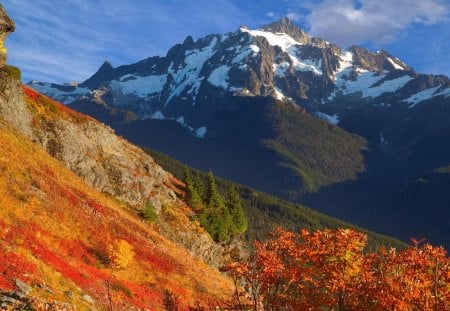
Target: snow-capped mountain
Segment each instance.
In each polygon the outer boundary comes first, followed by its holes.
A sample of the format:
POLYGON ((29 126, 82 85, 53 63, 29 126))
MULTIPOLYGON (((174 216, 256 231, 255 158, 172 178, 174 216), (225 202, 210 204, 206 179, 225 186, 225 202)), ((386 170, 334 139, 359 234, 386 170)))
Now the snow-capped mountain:
MULTIPOLYGON (((448 189, 450 182, 440 172, 447 172, 450 164, 450 81, 448 77, 417 73, 399 58, 384 51, 373 52, 355 45, 345 49, 321 39, 312 37, 286 18, 257 30, 241 27, 233 33, 208 35, 195 41, 190 37, 171 48, 165 57, 151 57, 134 64, 114 67, 106 61, 93 76, 80 84, 60 85, 33 81, 28 84, 37 90, 107 123, 120 134, 137 144, 164 152, 195 167, 213 171, 221 176, 296 202, 305 203, 314 208, 367 227, 405 238, 411 237, 408 227, 399 228, 398 219, 406 217, 410 223, 421 221, 433 227, 435 241, 450 241, 447 225, 432 217, 427 209, 416 204, 428 202, 443 215, 449 215, 450 198, 435 189, 448 189), (429 182, 416 184, 417 179, 429 182)), ((428 226, 422 224, 425 233, 428 226)))
POLYGON ((194 42, 190 36, 184 42, 171 48, 165 57, 152 57, 134 64, 115 68, 106 61, 93 76, 79 85, 58 85, 33 81, 29 83, 33 88, 69 105, 77 101, 102 97, 109 107, 131 110, 140 119, 168 119, 178 122, 202 138, 207 131, 207 123, 199 108, 211 104, 215 95, 225 92, 238 96, 269 96, 287 102, 294 103, 313 111, 323 110, 323 106, 349 96, 366 101, 373 101, 381 97, 392 104, 406 105, 412 108, 418 104, 433 98, 449 99, 450 95, 450 81, 443 77, 438 78, 432 77, 425 83, 420 82, 424 78, 399 59, 384 51, 374 52, 355 46, 344 49, 318 38, 311 37, 285 18, 279 22, 268 25, 258 30, 252 30, 242 26, 235 32, 219 35, 209 35, 194 42))

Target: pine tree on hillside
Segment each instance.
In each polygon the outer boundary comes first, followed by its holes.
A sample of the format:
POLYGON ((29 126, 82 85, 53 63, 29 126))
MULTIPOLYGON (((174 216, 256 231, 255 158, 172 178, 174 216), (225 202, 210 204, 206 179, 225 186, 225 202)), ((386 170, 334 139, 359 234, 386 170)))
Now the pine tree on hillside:
POLYGON ((219 193, 214 175, 213 175, 211 171, 208 175, 208 179, 206 193, 206 202, 207 209, 204 211, 209 214, 207 218, 209 221, 206 225, 210 229, 210 233, 214 240, 221 242, 225 241, 230 238, 231 218, 229 212, 227 209, 223 196, 219 193))
POLYGON ((211 236, 216 242, 224 242, 230 239, 230 237, 242 234, 247 230, 247 220, 244 213, 240 196, 236 188, 232 187, 228 193, 226 203, 224 198, 219 191, 215 177, 211 172, 209 172, 205 189, 202 175, 198 172, 194 173, 186 168, 184 170, 184 179, 186 186, 186 200, 197 213, 196 217, 200 224, 211 236), (204 195, 199 195, 204 192, 204 195))
POLYGON ((195 186, 193 181, 191 172, 186 167, 184 170, 184 181, 186 185, 185 191, 186 189, 185 199, 188 204, 192 207, 194 211, 201 211, 203 208, 203 202, 201 197, 198 193, 195 186))
POLYGON ((204 180, 202 174, 198 171, 196 171, 194 176, 193 177, 194 186, 198 194, 203 201, 205 199, 205 195, 204 180))
POLYGON ((233 184, 229 190, 227 197, 227 208, 228 208, 231 220, 231 235, 239 235, 244 233, 247 231, 248 225, 247 219, 244 212, 242 203, 240 195, 237 190, 233 184))
POLYGON ((225 205, 221 213, 217 219, 216 227, 217 229, 217 233, 216 240, 220 242, 223 242, 229 240, 231 236, 232 226, 232 219, 228 209, 227 209, 225 205))
POLYGON ((211 171, 208 173, 207 186, 205 197, 205 202, 208 207, 213 208, 222 208, 224 205, 223 198, 219 193, 215 177, 211 171))

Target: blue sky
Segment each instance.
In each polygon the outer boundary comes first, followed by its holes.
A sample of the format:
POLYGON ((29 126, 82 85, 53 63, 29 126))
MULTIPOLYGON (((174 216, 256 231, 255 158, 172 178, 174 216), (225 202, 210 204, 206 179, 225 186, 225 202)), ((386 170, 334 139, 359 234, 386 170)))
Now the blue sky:
POLYGON ((237 30, 242 24, 254 29, 286 16, 311 34, 346 47, 355 44, 362 45, 374 50, 385 49, 400 58, 420 72, 450 75, 450 0, 188 0, 38 0, 0 0, 11 17, 15 20, 17 29, 6 41, 9 54, 9 62, 22 68, 24 82, 35 80, 52 82, 83 81, 94 73, 104 60, 110 60, 114 66, 131 63, 150 56, 164 55, 171 46, 182 42, 187 35, 191 35, 196 39, 211 33, 224 33, 237 30))

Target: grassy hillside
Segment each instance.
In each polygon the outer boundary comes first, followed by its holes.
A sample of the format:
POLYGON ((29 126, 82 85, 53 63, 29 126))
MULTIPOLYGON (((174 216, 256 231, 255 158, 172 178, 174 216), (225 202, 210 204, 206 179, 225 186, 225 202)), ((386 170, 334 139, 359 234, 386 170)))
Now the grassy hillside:
MULTIPOLYGON (((380 245, 390 246, 402 248, 406 245, 399 240, 389 237, 371 232, 317 212, 309 208, 282 200, 264 193, 259 192, 244 186, 236 185, 243 199, 249 224, 249 228, 245 237, 249 241, 264 239, 267 233, 272 231, 277 225, 289 230, 297 231, 301 228, 306 228, 310 230, 314 230, 328 228, 355 228, 367 234, 369 239, 368 250, 377 250, 380 245)), ((162 153, 148 149, 144 149, 165 169, 179 178, 183 177, 184 164, 162 153)), ((218 185, 223 191, 233 183, 224 179, 217 178, 218 185)), ((197 171, 206 179, 206 172, 197 171)))
MULTIPOLYGON (((88 310, 92 306, 82 297, 87 294, 94 299, 96 308, 107 309, 113 304, 114 309, 120 308, 129 310, 133 307, 163 310, 164 291, 168 290, 178 296, 183 310, 197 301, 203 302, 220 300, 230 293, 232 286, 229 281, 201 261, 195 259, 184 249, 167 240, 158 231, 158 227, 144 221, 129 210, 126 205, 96 191, 59 162, 2 122, 0 128, 0 231, 0 290, 14 290, 16 277, 33 286, 32 295, 51 301, 55 300, 72 303, 79 310, 88 310)), ((167 214, 162 213, 159 217, 170 217, 180 225, 181 230, 189 212, 184 206, 166 206, 167 214)))
POLYGON ((335 126, 304 113, 299 113, 292 108, 287 108, 280 104, 274 104, 269 109, 268 114, 273 123, 275 134, 272 138, 265 139, 264 143, 267 148, 276 152, 279 158, 277 165, 288 170, 288 176, 300 176, 303 184, 297 188, 287 188, 281 197, 288 198, 298 198, 303 192, 314 192, 324 186, 350 180, 356 180, 359 174, 365 170, 364 159, 361 153, 366 147, 366 141, 358 136, 350 134, 339 127, 335 126))

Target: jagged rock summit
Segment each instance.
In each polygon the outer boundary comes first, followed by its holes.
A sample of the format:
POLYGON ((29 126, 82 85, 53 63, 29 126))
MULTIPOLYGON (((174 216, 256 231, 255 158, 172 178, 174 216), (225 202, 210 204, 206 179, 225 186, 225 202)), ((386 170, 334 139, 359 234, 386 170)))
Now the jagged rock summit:
POLYGON ((416 93, 423 102, 422 91, 429 90, 430 97, 449 96, 449 79, 430 76, 427 84, 420 83, 424 75, 417 74, 411 67, 385 51, 372 52, 364 48, 355 46, 345 49, 319 38, 313 38, 286 18, 257 30, 241 27, 237 31, 221 35, 216 34, 207 36, 196 41, 189 37, 182 43, 172 47, 164 57, 155 56, 130 65, 125 65, 115 68, 106 61, 93 76, 77 86, 60 85, 34 81, 28 85, 66 104, 81 104, 89 102, 99 102, 111 108, 125 109, 133 113, 137 119, 156 119, 173 120, 198 137, 208 136, 208 117, 216 109, 222 93, 232 96, 268 96, 287 103, 294 103, 312 112, 322 112, 338 100, 351 96, 359 98, 363 101, 383 102, 382 97, 407 105, 416 103, 416 93))

